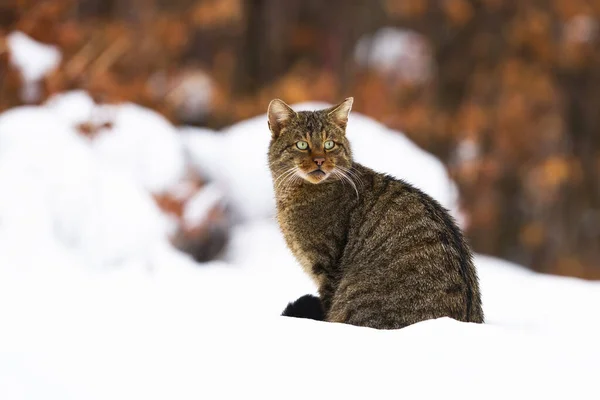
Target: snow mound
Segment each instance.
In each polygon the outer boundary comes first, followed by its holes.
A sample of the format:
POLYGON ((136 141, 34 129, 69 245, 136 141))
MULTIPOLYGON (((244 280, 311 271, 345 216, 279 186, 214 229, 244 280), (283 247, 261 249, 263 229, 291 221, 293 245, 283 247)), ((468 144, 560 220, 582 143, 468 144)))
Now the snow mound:
POLYGON ((101 133, 93 142, 93 146, 97 154, 107 162, 120 168, 122 172, 132 177, 145 188, 154 193, 159 193, 167 190, 184 176, 185 168, 185 161, 183 155, 183 150, 175 129, 165 118, 152 111, 133 104, 123 104, 116 106, 103 106, 106 112, 113 116, 113 124, 112 128, 101 133))
POLYGON ((96 105, 87 93, 80 91, 74 91, 52 96, 45 105, 73 128, 85 123, 100 126, 107 124, 107 128, 100 128, 91 145, 98 157, 121 173, 133 179, 150 192, 158 194, 167 191, 181 180, 185 172, 185 160, 182 145, 177 130, 161 115, 151 110, 129 103, 114 105, 96 105))
POLYGON ((53 112, 56 116, 61 118, 66 123, 73 127, 86 123, 91 123, 99 125, 110 120, 107 114, 101 119, 102 114, 99 111, 94 101, 87 92, 80 90, 67 92, 53 95, 45 102, 45 107, 53 112))
POLYGON ((515 264, 489 256, 477 255, 475 261, 480 275, 484 306, 488 322, 500 325, 532 330, 561 332, 568 331, 580 332, 584 330, 591 332, 600 331, 600 315, 590 315, 590 310, 582 304, 594 304, 600 300, 600 282, 592 282, 579 279, 539 274, 515 264))
POLYGON ((56 239, 61 245, 74 251, 89 265, 115 265, 129 259, 145 259, 149 250, 165 241, 164 227, 159 217, 160 213, 150 196, 133 182, 98 160, 88 142, 50 111, 40 107, 20 107, 4 113, 0 116, 0 186, 3 194, 0 198, 0 228, 19 238, 24 245, 23 251, 31 251, 37 248, 35 238, 39 236, 56 239))
POLYGON ((17 31, 10 33, 7 37, 7 44, 10 55, 10 61, 13 66, 19 70, 24 81, 24 86, 22 90, 22 97, 24 101, 29 102, 36 101, 39 97, 39 83, 45 76, 59 65, 62 57, 60 52, 57 47, 40 43, 34 40, 22 32, 17 31))
MULTIPOLYGON (((182 128, 182 134, 190 160, 199 172, 223 185, 231 204, 239 219, 243 221, 264 217, 272 217, 275 212, 275 203, 271 177, 268 167, 267 154, 270 138, 266 114, 236 124, 220 132, 194 128, 182 128)), ((457 214, 457 192, 455 186, 448 176, 443 164, 432 155, 421 149, 399 132, 391 130, 371 119, 353 111, 350 115, 347 132, 354 154, 355 160, 380 172, 384 172, 412 183, 439 201, 444 206, 457 214)), ((314 110, 329 107, 329 103, 299 103, 292 107, 297 110, 314 110)))
POLYGON ((223 200, 223 194, 219 188, 214 184, 208 184, 203 187, 194 195, 193 195, 185 205, 182 217, 186 226, 195 226, 200 225, 207 219, 210 212, 215 207, 221 204, 223 200))

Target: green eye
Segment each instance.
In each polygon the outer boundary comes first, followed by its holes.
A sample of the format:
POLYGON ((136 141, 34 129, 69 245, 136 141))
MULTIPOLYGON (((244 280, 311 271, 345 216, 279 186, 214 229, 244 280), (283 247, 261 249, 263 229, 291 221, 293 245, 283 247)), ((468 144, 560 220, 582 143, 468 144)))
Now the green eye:
POLYGON ((335 143, 333 141, 329 140, 324 143, 324 147, 327 151, 328 150, 332 149, 335 145, 335 143))
POLYGON ((298 141, 296 144, 297 148, 301 149, 302 150, 306 150, 308 147, 308 143, 304 141, 298 141))

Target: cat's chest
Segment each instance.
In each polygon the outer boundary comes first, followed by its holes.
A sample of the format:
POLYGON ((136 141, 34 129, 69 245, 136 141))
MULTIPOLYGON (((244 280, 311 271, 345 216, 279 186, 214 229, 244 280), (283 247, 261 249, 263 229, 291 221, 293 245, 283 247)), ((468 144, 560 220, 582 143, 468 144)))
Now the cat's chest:
POLYGON ((343 233, 344 228, 335 214, 333 207, 319 206, 305 207, 297 206, 295 207, 280 207, 277 217, 287 244, 291 251, 306 273, 320 286, 323 282, 324 277, 318 271, 335 269, 336 258, 339 252, 337 240, 343 233))
POLYGON ((309 219, 303 218, 300 210, 287 210, 278 213, 278 220, 288 246, 294 255, 302 265, 307 267, 313 265, 317 260, 319 251, 325 244, 326 239, 323 232, 318 232, 319 226, 314 216, 309 219))
POLYGON ((284 235, 288 246, 294 256, 304 271, 315 283, 318 287, 322 285, 324 278, 317 273, 314 267, 318 262, 315 252, 307 249, 306 246, 296 239, 294 235, 287 234, 289 235, 284 235))

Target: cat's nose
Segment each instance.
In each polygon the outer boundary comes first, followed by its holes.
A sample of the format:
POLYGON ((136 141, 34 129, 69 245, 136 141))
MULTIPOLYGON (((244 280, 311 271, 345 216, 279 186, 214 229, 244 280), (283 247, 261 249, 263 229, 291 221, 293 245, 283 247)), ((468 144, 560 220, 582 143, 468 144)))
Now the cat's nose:
POLYGON ((325 162, 325 158, 323 157, 316 157, 318 158, 314 158, 313 161, 320 167, 325 162))

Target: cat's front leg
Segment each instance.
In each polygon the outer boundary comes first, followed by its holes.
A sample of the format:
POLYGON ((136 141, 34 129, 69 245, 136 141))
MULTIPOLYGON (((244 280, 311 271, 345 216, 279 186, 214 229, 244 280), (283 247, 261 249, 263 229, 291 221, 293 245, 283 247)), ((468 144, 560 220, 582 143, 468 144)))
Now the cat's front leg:
POLYGON ((329 313, 336 288, 334 283, 335 281, 335 274, 333 269, 325 266, 324 264, 314 263, 311 268, 312 275, 315 277, 321 302, 325 315, 329 313))
POLYGON ((326 316, 329 314, 331 307, 335 290, 333 286, 329 282, 325 282, 320 285, 319 289, 318 289, 323 309, 326 316))

